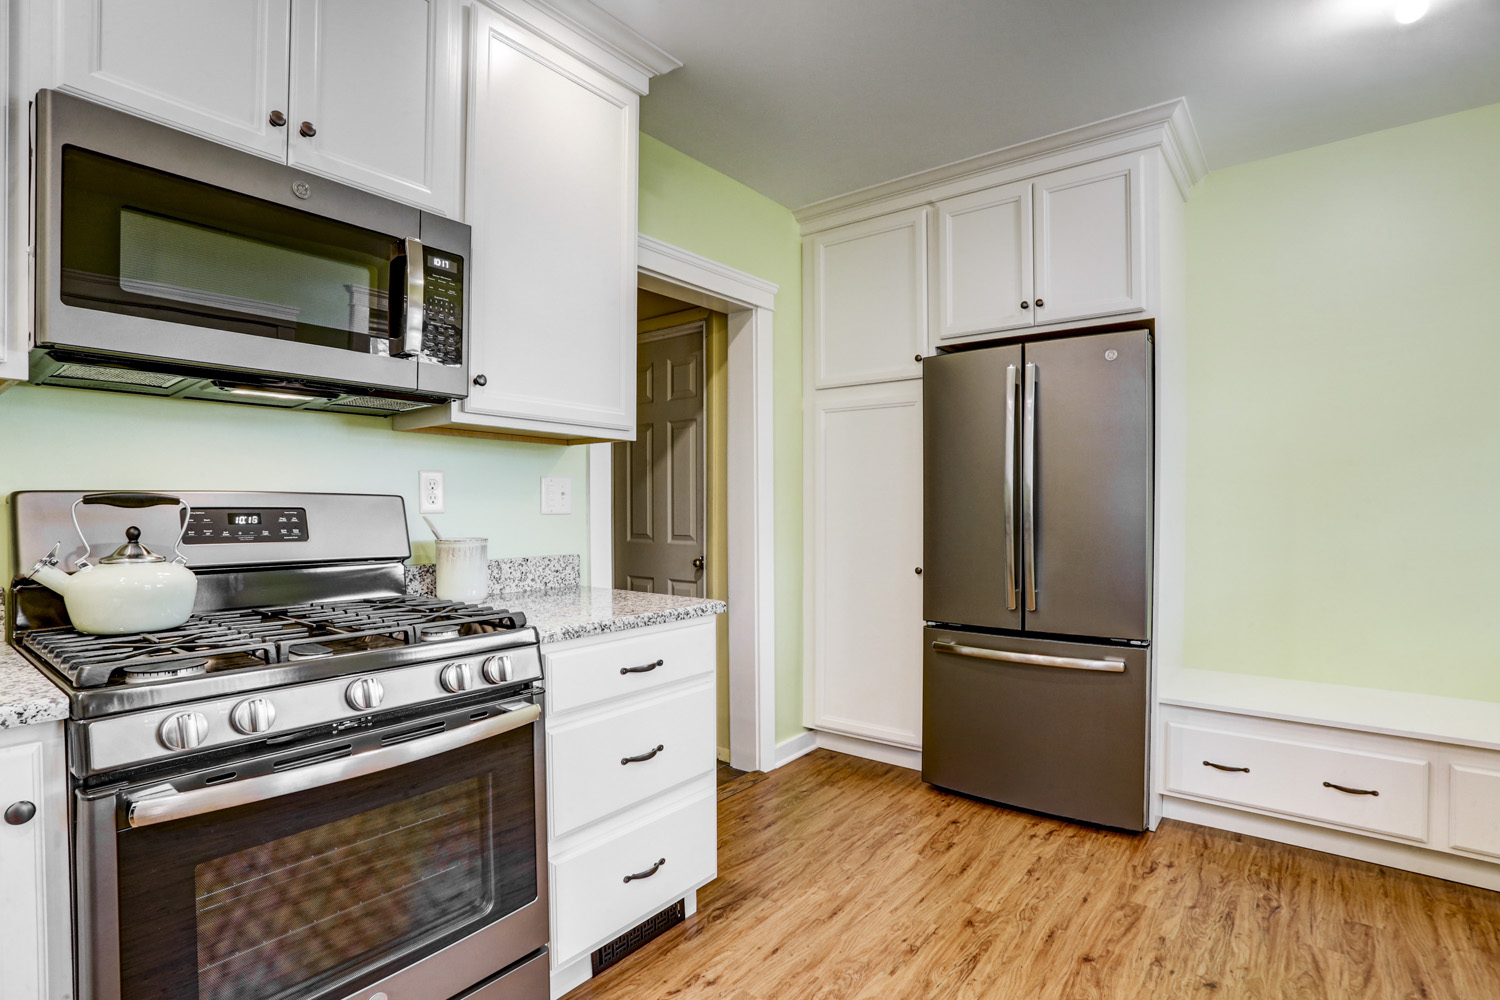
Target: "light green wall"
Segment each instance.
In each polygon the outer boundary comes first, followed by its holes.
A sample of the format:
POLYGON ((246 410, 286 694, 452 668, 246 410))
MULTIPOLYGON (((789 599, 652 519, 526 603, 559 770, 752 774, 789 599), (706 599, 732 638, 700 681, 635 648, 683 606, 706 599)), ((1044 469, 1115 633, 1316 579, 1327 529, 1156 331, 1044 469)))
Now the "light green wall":
POLYGON ((643 133, 640 154, 640 232, 776 283, 780 287, 775 302, 773 359, 775 498, 776 733, 779 741, 802 732, 802 562, 801 265, 799 228, 789 210, 733 180, 643 133))
POLYGON ((1191 667, 1500 701, 1500 104, 1210 173, 1188 205, 1188 594, 1185 663, 1191 667))
MULTIPOLYGON (((446 512, 433 519, 454 534, 488 536, 493 557, 588 552, 586 449, 396 432, 385 418, 292 412, 235 404, 155 399, 104 392, 19 385, 0 395, 0 494, 35 489, 200 489, 394 493, 405 497, 416 562, 433 562, 430 534, 415 513, 418 470, 436 469, 445 472, 446 512), (540 515, 540 478, 566 475, 574 480, 577 500, 573 515, 540 515)), ((9 567, 8 532, 0 532, 0 566, 9 567)))

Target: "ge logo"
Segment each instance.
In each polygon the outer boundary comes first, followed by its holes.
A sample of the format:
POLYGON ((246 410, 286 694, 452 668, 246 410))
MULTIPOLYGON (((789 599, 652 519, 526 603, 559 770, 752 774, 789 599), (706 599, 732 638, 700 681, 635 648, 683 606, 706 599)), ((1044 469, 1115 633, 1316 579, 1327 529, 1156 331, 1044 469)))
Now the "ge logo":
POLYGON ((295 181, 291 187, 292 191, 297 198, 305 200, 309 198, 311 194, 311 185, 304 181, 295 181))
POLYGON ((1117 359, 1119 353, 1115 350, 1111 349, 1106 351, 1104 356, 1107 361, 1113 361, 1117 359))

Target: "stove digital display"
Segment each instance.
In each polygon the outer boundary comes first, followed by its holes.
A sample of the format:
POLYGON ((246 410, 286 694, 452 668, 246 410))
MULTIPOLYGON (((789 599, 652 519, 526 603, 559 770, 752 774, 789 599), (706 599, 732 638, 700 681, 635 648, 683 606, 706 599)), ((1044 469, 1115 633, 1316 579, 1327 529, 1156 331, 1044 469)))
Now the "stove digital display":
POLYGON ((306 542, 309 538, 306 510, 302 508, 273 508, 254 510, 215 508, 194 509, 183 539, 184 544, 235 544, 269 542, 306 542))

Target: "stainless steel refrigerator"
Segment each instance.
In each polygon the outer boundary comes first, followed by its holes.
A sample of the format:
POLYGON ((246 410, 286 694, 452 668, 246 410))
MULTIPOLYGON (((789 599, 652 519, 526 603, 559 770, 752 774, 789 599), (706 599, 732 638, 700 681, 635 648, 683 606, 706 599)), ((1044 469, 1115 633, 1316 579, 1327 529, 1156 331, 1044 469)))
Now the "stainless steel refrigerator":
POLYGON ((1146 829, 1153 504, 1152 346, 1149 331, 1132 329, 959 351, 924 359, 924 587, 923 778, 937 786, 1030 810, 1130 830, 1146 829))

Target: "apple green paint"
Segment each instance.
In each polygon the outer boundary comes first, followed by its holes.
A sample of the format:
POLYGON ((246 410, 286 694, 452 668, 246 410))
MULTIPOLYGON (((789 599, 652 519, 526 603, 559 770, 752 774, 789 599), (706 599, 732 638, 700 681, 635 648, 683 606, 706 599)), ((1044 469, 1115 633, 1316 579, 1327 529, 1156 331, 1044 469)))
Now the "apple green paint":
MULTIPOLYGON (((586 448, 395 432, 386 418, 293 412, 248 405, 148 398, 117 393, 19 385, 0 395, 0 439, 5 445, 0 466, 0 493, 47 489, 128 489, 269 490, 398 494, 404 497, 416 563, 434 561, 430 534, 416 513, 418 471, 431 469, 445 472, 446 513, 431 516, 444 532, 488 537, 491 557, 588 552, 587 508, 579 502, 570 516, 540 514, 540 479, 545 476, 572 477, 579 499, 587 496, 586 448)), ((10 567, 8 532, 0 532, 0 565, 10 567)))
POLYGON ((802 732, 802 508, 801 243, 798 225, 789 210, 739 183, 643 133, 640 151, 640 232, 778 284, 775 306, 773 356, 773 405, 774 443, 776 738, 781 741, 802 732))
POLYGON ((1500 104, 1210 173, 1188 204, 1188 466, 1186 666, 1500 702, 1500 202, 1500 104))

